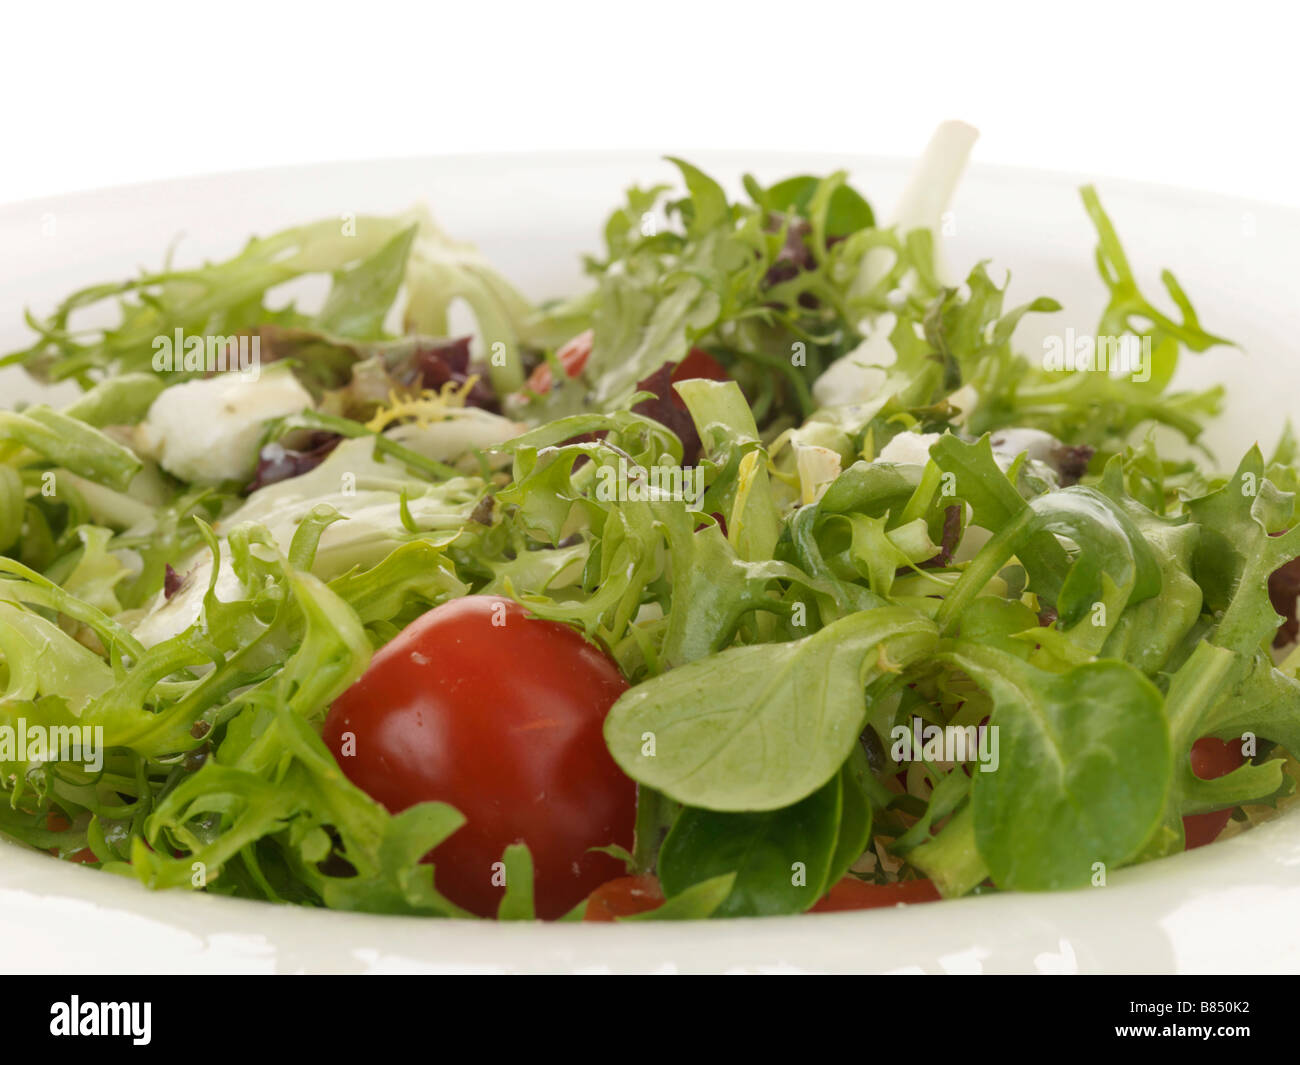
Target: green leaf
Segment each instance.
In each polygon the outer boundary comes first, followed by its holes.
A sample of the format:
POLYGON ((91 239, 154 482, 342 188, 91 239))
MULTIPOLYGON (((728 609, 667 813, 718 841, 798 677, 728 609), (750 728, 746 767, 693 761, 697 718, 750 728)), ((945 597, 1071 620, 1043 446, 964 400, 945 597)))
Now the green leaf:
POLYGON ((1000 764, 995 772, 976 772, 972 800, 978 849, 998 887, 1023 890, 1054 890, 1088 885, 1099 862, 1110 870, 1131 859, 1156 827, 1170 787, 1174 764, 1161 693, 1133 667, 1114 661, 1089 662, 1061 675, 1046 673, 1013 656, 985 647, 959 644, 944 657, 971 675, 995 700, 990 726, 999 729, 1000 764))
MULTIPOLYGON (((5 687, 0 694, 0 703, 7 709, 12 705, 21 705, 45 696, 54 696, 74 715, 79 715, 85 706, 108 690, 114 682, 113 672, 100 658, 48 620, 0 598, 0 653, 6 667, 5 687)), ((0 585, 0 597, 6 594, 7 581, 0 585)))
POLYGON ((418 228, 412 225, 393 237, 368 258, 335 274, 333 286, 315 321, 319 328, 338 337, 365 339, 380 337, 383 332, 383 323, 393 304, 406 273, 407 263, 418 228))
POLYGON ((858 744, 840 772, 841 790, 841 805, 838 836, 825 885, 827 891, 839 881, 871 844, 873 820, 872 794, 879 785, 873 780, 869 763, 862 747, 858 744))
POLYGON ((939 833, 908 853, 907 860, 932 880, 943 897, 951 898, 963 896, 988 878, 989 870, 976 845, 973 807, 968 803, 955 813, 939 833))
POLYGON ((785 644, 735 647, 653 678, 625 693, 610 711, 605 724, 605 739, 616 761, 631 777, 690 806, 723 811, 774 810, 791 805, 821 787, 839 770, 857 741, 866 711, 863 689, 881 675, 900 670, 933 650, 937 634, 931 621, 905 608, 887 607, 848 616, 805 638, 785 644))
POLYGON ((730 871, 737 875, 732 891, 718 909, 717 916, 757 916, 805 912, 825 893, 839 834, 843 783, 838 775, 807 798, 783 809, 754 813, 727 813, 689 808, 682 811, 664 843, 659 856, 658 871, 665 893, 669 898, 702 881, 730 871))
MULTIPOLYGON (((991 539, 971 562, 939 610, 936 620, 946 631, 1011 557, 1019 557, 1029 570, 1039 535, 1065 536, 1080 547, 1054 598, 1062 631, 1078 626, 1076 639, 1094 652, 1099 650, 1126 603, 1137 603, 1159 594, 1162 574, 1154 553, 1132 521, 1116 504, 1092 488, 1074 486, 1036 497, 991 539), (1107 607, 1104 624, 1094 612, 1098 603, 1107 607)), ((1031 569, 1031 586, 1043 590, 1033 582, 1035 570, 1031 569)))
POLYGON ((1100 490, 1126 513, 1152 551, 1160 567, 1161 589, 1158 596, 1126 608, 1102 648, 1104 656, 1123 659, 1153 678, 1161 671, 1200 617, 1203 599, 1200 587, 1190 575, 1193 555, 1199 539, 1200 526, 1185 520, 1162 518, 1129 497, 1123 486, 1120 459, 1116 456, 1107 466, 1100 490))
POLYGON ((1193 558, 1193 575, 1204 592, 1206 607, 1222 613, 1211 637, 1215 643, 1243 656, 1235 675, 1241 677, 1256 651, 1271 640, 1281 620, 1271 606, 1268 594, 1268 577, 1278 567, 1300 555, 1300 525, 1277 537, 1268 534, 1281 531, 1291 496, 1279 492, 1265 477, 1262 455, 1255 446, 1244 457, 1231 478, 1218 490, 1187 503, 1187 512, 1202 528, 1193 558))
POLYGON ((673 897, 668 899, 656 909, 615 919, 620 923, 625 922, 679 920, 700 920, 712 917, 730 894, 737 874, 728 873, 692 885, 673 897))
MULTIPOLYGON (((825 234, 832 237, 845 237, 859 230, 872 227, 875 223, 873 211, 867 201, 855 190, 846 184, 838 184, 831 195, 825 219, 825 234)), ((764 206, 771 212, 780 214, 792 210, 805 217, 823 180, 806 174, 785 179, 767 189, 764 206)))
POLYGON ((766 465, 766 452, 760 450, 760 438, 749 403, 736 383, 695 379, 680 382, 675 388, 690 413, 709 457, 735 459, 738 467, 735 487, 724 497, 715 501, 728 514, 728 536, 741 558, 751 561, 770 560, 780 533, 780 518, 772 493, 766 465))
MULTIPOLYGON (((986 434, 973 443, 965 443, 952 434, 945 434, 931 449, 932 460, 948 477, 942 489, 945 501, 966 502, 972 509, 972 523, 996 534, 1025 510, 1028 504, 998 465, 992 451, 990 434, 986 434)), ((1052 599, 1064 581, 1069 565, 1065 550, 1050 533, 1036 531, 1027 543, 1019 548, 1019 558, 1029 571, 1033 585, 1038 592, 1052 599)))
POLYGON ((400 615, 412 603, 421 611, 449 599, 468 593, 468 588, 457 576, 444 548, 422 538, 397 547, 379 563, 366 570, 353 569, 329 581, 329 588, 351 606, 363 623, 390 620, 400 615))
POLYGON ((699 237, 723 223, 729 217, 729 207, 726 194, 718 183, 691 164, 674 157, 667 157, 681 172, 691 196, 691 216, 688 227, 688 234, 693 237, 699 237))
POLYGON ((5 357, 0 364, 20 363, 42 381, 77 380, 88 386, 96 374, 105 379, 119 373, 153 371, 153 342, 156 337, 172 335, 177 328, 192 335, 231 336, 272 324, 302 327, 309 319, 293 309, 269 311, 264 302, 269 290, 307 274, 333 272, 367 258, 406 227, 396 220, 359 216, 348 233, 336 218, 285 230, 265 238, 254 238, 233 258, 187 270, 166 269, 126 281, 95 285, 72 294, 46 319, 27 318, 40 337, 32 347, 5 357), (89 330, 76 327, 72 320, 79 312, 108 301, 116 302, 120 312, 117 326, 89 330))
POLYGON ((105 379, 64 409, 64 414, 97 428, 102 428, 107 425, 134 425, 143 419, 153 402, 169 384, 166 378, 149 373, 129 373, 105 379))
POLYGON ((1110 291, 1111 300, 1103 315, 1098 330, 1099 335, 1116 335, 1131 331, 1141 336, 1143 323, 1150 323, 1158 336, 1172 336, 1194 351, 1203 351, 1214 345, 1230 343, 1203 330, 1185 294, 1169 271, 1162 272, 1162 280, 1169 294, 1185 318, 1182 322, 1176 322, 1158 310, 1139 292, 1133 272, 1111 221, 1102 207, 1095 187, 1088 185, 1079 189, 1085 207, 1098 233, 1099 242, 1096 254, 1099 270, 1110 291))
POLYGON ((129 450, 86 423, 55 411, 44 405, 36 405, 20 413, 0 410, 0 459, 9 457, 15 444, 28 448, 59 466, 115 489, 125 489, 142 466, 140 460, 129 450))
POLYGON ((534 902, 534 868, 530 850, 525 843, 507 845, 504 851, 502 860, 505 867, 505 881, 506 889, 498 905, 497 920, 534 920, 536 916, 534 902))
POLYGON ((860 513, 875 517, 898 512, 904 508, 920 485, 922 474, 921 468, 913 465, 900 465, 891 463, 858 461, 846 468, 828 487, 816 505, 822 514, 860 513))
POLYGON ((20 472, 12 466, 0 464, 0 554, 8 554, 22 540, 24 529, 24 516, 26 508, 26 491, 20 472))

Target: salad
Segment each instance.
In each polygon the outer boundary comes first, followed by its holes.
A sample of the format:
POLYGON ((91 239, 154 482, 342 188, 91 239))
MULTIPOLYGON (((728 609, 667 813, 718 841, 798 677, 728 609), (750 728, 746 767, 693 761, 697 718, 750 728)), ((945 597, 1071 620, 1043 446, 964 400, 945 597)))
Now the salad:
POLYGON ((79 399, 0 410, 0 833, 13 841, 146 884, 342 910, 497 919, 648 920, 789 914, 920 902, 975 893, 1101 887, 1117 869, 1196 847, 1269 816, 1293 798, 1300 747, 1300 560, 1296 438, 1220 462, 1197 444, 1223 390, 1181 391, 1172 383, 1180 358, 1228 342, 1206 329, 1170 272, 1159 295, 1143 291, 1095 189, 1081 189, 1108 303, 1093 335, 1058 334, 1037 353, 1016 342, 1021 320, 1061 310, 1051 297, 1007 307, 1007 276, 986 263, 953 277, 937 239, 974 135, 955 122, 941 127, 888 220, 840 173, 744 183, 739 198, 683 159, 673 186, 633 187, 608 217, 582 291, 537 304, 426 213, 318 221, 252 240, 233 258, 93 286, 28 319, 34 342, 2 360, 46 383, 77 382, 79 399), (299 294, 316 277, 323 299, 299 294))

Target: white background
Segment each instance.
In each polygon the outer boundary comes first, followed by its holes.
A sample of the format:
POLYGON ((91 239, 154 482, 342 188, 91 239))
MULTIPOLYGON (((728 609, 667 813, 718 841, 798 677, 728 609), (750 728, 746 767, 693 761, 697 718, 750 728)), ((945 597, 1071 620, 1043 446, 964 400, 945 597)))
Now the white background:
POLYGON ((959 116, 983 129, 975 160, 1183 185, 1300 205, 1295 17, 1289 3, 973 3, 688 2, 382 3, 280 5, 264 2, 183 3, 7 4, 0 33, 1 203, 112 184, 287 163, 516 149, 641 148, 678 152, 707 148, 810 149, 890 155, 917 154, 937 120, 959 116))
MULTIPOLYGON (((35 0, 7 0, 0 17, 0 202, 136 181, 297 162, 515 149, 644 148, 688 154, 708 147, 908 155, 920 150, 937 120, 959 116, 983 128, 975 160, 1152 180, 1299 204, 1294 26, 1278 22, 1287 6, 1242 3, 1156 7, 1082 0, 1072 7, 896 0, 887 5, 650 3, 487 7, 318 2, 293 9, 260 4, 58 7, 35 0)), ((1127 885, 1061 899, 1010 895, 947 903, 918 926, 907 914, 873 914, 872 951, 865 964, 840 923, 774 921, 761 937, 741 925, 656 930, 652 941, 620 928, 617 952, 562 928, 543 950, 524 928, 484 940, 472 926, 441 928, 435 937, 390 920, 236 905, 235 900, 137 892, 130 884, 21 853, 0 863, 0 956, 56 971, 118 965, 143 971, 462 969, 471 955, 484 967, 634 967, 720 968, 802 957, 814 968, 884 965, 1027 970, 1075 963, 1086 970, 1294 971, 1297 954, 1294 815, 1221 845, 1132 871, 1127 885), (1259 940, 1231 934, 1245 912, 1271 931, 1259 940), (97 881, 94 889, 72 886, 79 873, 97 881)), ((1296 222, 1264 226, 1248 245, 1238 217, 1201 216, 1202 243, 1182 249, 1176 202, 1140 214, 1107 195, 1131 249, 1143 248, 1146 265, 1175 264, 1206 318, 1263 359, 1263 371, 1237 372, 1232 384, 1285 408, 1294 395, 1296 222)), ((30 244, 0 243, 0 327, 18 326, 14 294, 66 292, 63 246, 40 241, 21 216, 10 221, 30 244)), ((157 250, 187 217, 130 210, 101 229, 157 250)), ((983 253, 984 237, 1030 240, 1005 219, 1054 217, 1001 189, 1000 207, 970 242, 983 253)), ((107 277, 92 254, 123 255, 95 225, 61 232, 93 253, 66 268, 107 277)), ((210 220, 276 205, 274 195, 194 206, 210 220)), ((1070 248, 1092 246, 1085 221, 1075 209, 1070 248)), ((1237 424, 1275 425, 1248 402, 1237 424)))

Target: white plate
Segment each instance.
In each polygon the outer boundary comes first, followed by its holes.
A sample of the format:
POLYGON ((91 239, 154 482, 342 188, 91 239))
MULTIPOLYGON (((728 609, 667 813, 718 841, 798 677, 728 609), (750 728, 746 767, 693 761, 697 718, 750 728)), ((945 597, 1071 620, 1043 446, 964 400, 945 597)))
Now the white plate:
MULTIPOLYGON (((1063 894, 1001 895, 867 913, 681 924, 522 926, 339 914, 176 892, 149 892, 134 883, 12 846, 0 846, 0 968, 19 972, 508 971, 894 971, 1275 972, 1300 970, 1300 808, 1272 823, 1217 845, 1112 875, 1109 886, 1063 894)), ((159 264, 165 248, 181 233, 177 262, 233 253, 248 236, 322 216, 399 210, 423 198, 451 234, 475 241, 532 296, 563 295, 579 283, 578 252, 597 249, 601 223, 626 184, 672 178, 665 163, 640 155, 534 155, 387 161, 282 169, 115 189, 0 208, 0 351, 26 343, 20 309, 43 311, 72 288, 159 264)), ((1173 268, 1209 328, 1241 344, 1186 360, 1181 383, 1226 382, 1230 414, 1206 439, 1228 465, 1252 442, 1272 447, 1300 380, 1291 358, 1300 323, 1295 249, 1300 247, 1300 212, 1196 193, 1106 180, 1099 186, 1140 277, 1154 295, 1160 266, 1173 268)), ((979 257, 1013 271, 1013 301, 1049 293, 1067 305, 1059 327, 1094 328, 1104 292, 1092 266, 1093 237, 1076 192, 1080 178, 1023 171, 975 168, 962 185, 950 220, 949 261, 963 271, 979 257)), ((735 186, 746 168, 762 179, 846 167, 879 211, 892 205, 907 169, 903 163, 856 157, 699 154, 692 160, 735 186)), ((36 393, 22 378, 0 375, 0 408, 36 393)), ((1048 323, 1030 321, 1021 347, 1035 352, 1048 323)))

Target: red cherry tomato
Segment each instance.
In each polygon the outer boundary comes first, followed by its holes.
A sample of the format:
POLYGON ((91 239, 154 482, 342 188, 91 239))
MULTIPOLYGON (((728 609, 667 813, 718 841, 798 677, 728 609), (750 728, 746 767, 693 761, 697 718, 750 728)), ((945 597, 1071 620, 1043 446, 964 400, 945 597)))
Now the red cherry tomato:
MULTIPOLYGON (((671 375, 671 382, 700 378, 722 381, 730 379, 724 367, 715 359, 702 349, 692 348, 687 355, 674 369, 671 375)), ((576 377, 582 372, 592 352, 594 335, 592 330, 587 330, 568 341, 555 353, 568 378, 576 377)), ((525 386, 534 393, 542 395, 550 391, 554 384, 553 372, 550 363, 542 363, 533 370, 525 386)))
MULTIPOLYGON (((556 356, 568 377, 575 377, 582 372, 593 349, 593 331, 589 329, 571 339, 557 351, 556 356)), ((549 363, 544 362, 535 368, 528 379, 526 387, 540 396, 550 391, 554 383, 553 373, 549 363)))
POLYGON ((820 913, 888 907, 900 904, 909 904, 939 901, 941 897, 933 882, 928 879, 901 881, 883 885, 868 883, 851 876, 845 876, 833 886, 830 892, 811 908, 810 912, 820 913))
MULTIPOLYGON (((1198 778, 1209 780, 1224 776, 1244 763, 1241 740, 1235 740, 1226 742, 1212 737, 1204 737, 1194 743, 1190 756, 1192 770, 1198 778)), ((1226 826, 1231 817, 1232 809, 1211 812, 1183 817, 1185 848, 1189 850, 1210 843, 1216 839, 1226 826)))
POLYGON ((691 348, 687 355, 674 369, 671 375, 671 381, 675 383, 680 381, 694 379, 707 379, 717 381, 730 381, 730 376, 722 365, 708 353, 698 348, 691 348))
POLYGON ((634 915, 656 909, 663 903, 664 897, 657 877, 647 875, 621 877, 601 885, 589 896, 582 920, 592 922, 612 922, 618 918, 634 915))
MULTIPOLYGON (((60 832, 68 830, 71 826, 70 822, 62 814, 52 811, 47 814, 46 821, 46 830, 54 832, 60 832)), ((90 848, 82 848, 63 859, 78 863, 91 864, 98 863, 99 859, 90 848)), ((50 848, 49 853, 57 857, 59 853, 59 847, 50 848)))
MULTIPOLYGON (((931 880, 923 879, 880 885, 867 883, 846 875, 809 912, 822 913, 888 907, 897 905, 938 901, 942 898, 931 880)), ((626 876, 607 882, 595 890, 589 897, 583 920, 595 922, 611 922, 619 918, 650 911, 662 905, 664 899, 659 881, 653 876, 626 876)))
POLYGON ((534 860, 536 909, 541 918, 559 918, 623 868, 618 859, 588 849, 609 844, 632 847, 636 788, 614 763, 603 742, 602 727, 608 708, 628 687, 615 663, 571 627, 531 617, 512 599, 475 595, 451 601, 421 616, 376 654, 367 672, 331 706, 323 736, 349 779, 394 813, 426 799, 451 803, 468 822, 432 852, 438 888, 453 902, 481 916, 492 916, 504 892, 496 866, 506 845, 524 841, 534 860))

